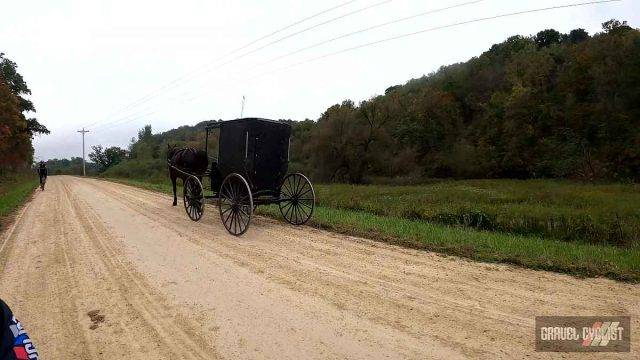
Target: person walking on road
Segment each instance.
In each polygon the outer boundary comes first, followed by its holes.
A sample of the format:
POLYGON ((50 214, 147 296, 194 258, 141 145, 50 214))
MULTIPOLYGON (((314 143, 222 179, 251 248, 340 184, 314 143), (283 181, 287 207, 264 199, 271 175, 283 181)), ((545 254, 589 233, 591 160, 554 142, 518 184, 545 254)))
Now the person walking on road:
POLYGON ((46 181, 48 175, 48 171, 46 165, 47 164, 43 161, 41 161, 38 168, 38 173, 40 180, 40 186, 43 191, 44 189, 44 185, 46 181))

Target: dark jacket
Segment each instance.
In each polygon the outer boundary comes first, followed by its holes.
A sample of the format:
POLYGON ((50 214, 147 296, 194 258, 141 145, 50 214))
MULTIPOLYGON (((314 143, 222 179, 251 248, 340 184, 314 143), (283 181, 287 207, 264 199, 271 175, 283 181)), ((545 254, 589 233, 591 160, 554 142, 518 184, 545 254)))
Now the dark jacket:
POLYGON ((37 352, 26 332, 18 320, 14 316, 8 306, 0 299, 0 360, 37 360, 38 356, 37 352))

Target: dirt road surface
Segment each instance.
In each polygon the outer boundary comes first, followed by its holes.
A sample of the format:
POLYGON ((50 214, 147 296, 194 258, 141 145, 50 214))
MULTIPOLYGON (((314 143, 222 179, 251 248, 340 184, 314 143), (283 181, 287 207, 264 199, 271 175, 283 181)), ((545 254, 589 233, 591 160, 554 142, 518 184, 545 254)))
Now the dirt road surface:
MULTIPOLYGON (((613 358, 638 358, 640 302, 640 286, 601 279, 577 279, 569 276, 472 262, 302 227, 298 228, 257 217, 245 237, 238 238, 227 235, 213 206, 208 207, 201 223, 190 222, 181 206, 172 207, 168 196, 105 181, 51 176, 44 192, 37 191, 32 201, 20 212, 13 227, 0 236, 0 296, 11 306, 34 340, 42 359, 261 359, 491 358, 560 358, 559 354, 534 352, 534 316, 539 315, 632 315, 632 354, 607 354, 613 358)), ((564 358, 586 358, 575 354, 564 354, 564 358)))

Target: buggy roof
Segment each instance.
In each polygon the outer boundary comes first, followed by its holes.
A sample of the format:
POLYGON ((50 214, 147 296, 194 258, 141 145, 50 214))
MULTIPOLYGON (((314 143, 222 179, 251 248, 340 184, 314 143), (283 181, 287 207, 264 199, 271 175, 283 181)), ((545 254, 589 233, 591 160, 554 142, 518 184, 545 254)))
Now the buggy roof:
POLYGON ((276 127, 285 127, 290 128, 290 125, 285 123, 267 119, 259 118, 243 118, 239 119, 217 122, 213 123, 206 126, 206 131, 223 127, 227 125, 238 125, 251 127, 254 126, 264 125, 276 127))

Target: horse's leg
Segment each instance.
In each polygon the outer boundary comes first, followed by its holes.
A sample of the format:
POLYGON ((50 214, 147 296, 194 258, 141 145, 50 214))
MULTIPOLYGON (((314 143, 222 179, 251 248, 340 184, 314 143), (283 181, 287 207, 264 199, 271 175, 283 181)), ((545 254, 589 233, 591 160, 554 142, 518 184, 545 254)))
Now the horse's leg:
POLYGON ((177 178, 176 176, 172 171, 171 176, 172 185, 173 193, 173 206, 177 206, 177 193, 176 184, 177 178))

